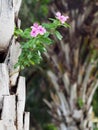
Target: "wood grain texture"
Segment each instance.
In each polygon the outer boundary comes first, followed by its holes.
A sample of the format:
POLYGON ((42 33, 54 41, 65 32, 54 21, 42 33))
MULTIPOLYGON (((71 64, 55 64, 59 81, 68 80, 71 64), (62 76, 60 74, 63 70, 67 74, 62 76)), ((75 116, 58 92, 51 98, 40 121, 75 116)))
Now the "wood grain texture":
POLYGON ((29 130, 29 126, 30 118, 30 113, 29 112, 25 112, 24 117, 24 130, 29 130))
POLYGON ((10 47, 10 53, 9 51, 10 55, 10 60, 9 65, 10 79, 10 84, 11 88, 13 85, 14 87, 17 81, 18 75, 19 77, 19 72, 20 68, 19 67, 15 68, 15 64, 18 62, 18 58, 21 53, 21 50, 20 45, 17 41, 16 44, 14 38, 12 41, 12 45, 10 47))
POLYGON ((7 66, 4 64, 0 64, 0 110, 2 108, 2 104, 3 96, 5 95, 9 95, 9 78, 7 66))
POLYGON ((4 51, 8 46, 11 38, 14 32, 14 13, 13 0, 0 0, 0 51, 4 51))
POLYGON ((21 5, 22 0, 0 0, 0 51, 3 51, 9 46, 12 35, 13 36, 15 24, 14 23, 15 17, 18 17, 18 13, 21 5))
POLYGON ((25 95, 26 97, 25 92, 25 78, 21 76, 19 78, 18 86, 17 91, 16 95, 17 93, 17 101, 18 99, 17 104, 17 121, 18 127, 17 125, 18 129, 19 130, 23 130, 23 116, 25 105, 25 95))
POLYGON ((4 96, 3 109, 1 119, 2 119, 4 123, 4 127, 5 125, 8 129, 9 127, 9 130, 12 130, 13 127, 13 130, 15 130, 15 126, 14 123, 16 119, 16 114, 15 110, 16 112, 15 101, 15 95, 11 95, 9 96, 4 96))
POLYGON ((14 28, 15 26, 19 28, 21 23, 19 19, 18 18, 18 13, 21 5, 21 1, 23 0, 0 0, 0 51, 1 55, 3 50, 5 53, 7 48, 8 52, 6 57, 3 62, 5 62, 0 64, 0 109, 1 113, 0 114, 0 130, 29 130, 29 112, 24 113, 25 107, 25 96, 26 98, 25 91, 25 78, 20 76, 20 78, 19 75, 19 67, 15 69, 14 67, 17 62, 18 62, 18 58, 21 53, 20 45, 13 35, 14 33, 14 28), (19 79, 17 78, 19 77, 19 79), (12 87, 13 85, 13 89, 12 87))

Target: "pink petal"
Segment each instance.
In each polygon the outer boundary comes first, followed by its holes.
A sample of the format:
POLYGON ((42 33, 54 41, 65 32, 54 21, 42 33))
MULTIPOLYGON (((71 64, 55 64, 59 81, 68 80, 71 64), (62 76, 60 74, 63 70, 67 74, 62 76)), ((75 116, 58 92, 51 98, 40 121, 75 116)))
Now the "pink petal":
POLYGON ((59 13, 58 11, 56 14, 57 17, 60 17, 61 15, 60 11, 59 13))
POLYGON ((31 26, 32 29, 37 29, 33 26, 31 26))
POLYGON ((46 32, 46 29, 40 25, 38 28, 39 34, 42 35, 46 32))
POLYGON ((33 26, 30 27, 32 28, 31 35, 32 37, 36 37, 38 34, 43 35, 45 32, 46 34, 46 29, 40 25, 37 24, 39 23, 34 23, 33 26))
POLYGON ((61 23, 64 23, 66 21, 65 16, 62 15, 60 18, 61 23))
POLYGON ((67 16, 62 16, 64 15, 60 16, 59 20, 60 20, 61 23, 65 23, 69 17, 67 16))
POLYGON ((33 25, 36 29, 39 25, 38 23, 34 23, 33 25))
POLYGON ((38 33, 37 29, 33 28, 31 32, 31 36, 34 37, 35 37, 39 34, 38 33))
POLYGON ((66 20, 70 17, 66 16, 63 16, 62 14, 62 16, 65 22, 66 21, 68 21, 66 20))
POLYGON ((56 17, 62 24, 66 23, 64 22, 68 20, 67 19, 70 17, 66 16, 60 14, 62 13, 58 12, 56 13, 56 17))
POLYGON ((37 28, 38 28, 39 24, 38 23, 34 23, 33 26, 31 26, 32 29, 37 28))

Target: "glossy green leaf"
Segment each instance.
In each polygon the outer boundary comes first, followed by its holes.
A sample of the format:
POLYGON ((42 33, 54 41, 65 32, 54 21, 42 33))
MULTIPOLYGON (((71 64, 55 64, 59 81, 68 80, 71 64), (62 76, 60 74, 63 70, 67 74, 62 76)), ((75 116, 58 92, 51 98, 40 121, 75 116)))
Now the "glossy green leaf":
POLYGON ((61 35, 59 31, 55 31, 56 37, 60 40, 62 40, 63 36, 61 35))

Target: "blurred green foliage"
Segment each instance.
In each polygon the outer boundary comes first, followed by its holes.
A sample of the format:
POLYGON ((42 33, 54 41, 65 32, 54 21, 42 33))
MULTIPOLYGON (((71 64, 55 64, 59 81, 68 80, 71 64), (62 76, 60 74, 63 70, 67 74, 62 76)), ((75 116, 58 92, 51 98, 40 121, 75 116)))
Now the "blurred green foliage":
MULTIPOLYGON (((49 96, 49 91, 48 87, 46 88, 45 89, 43 84, 42 86, 41 84, 43 80, 43 77, 39 70, 34 67, 32 68, 28 67, 30 68, 26 68, 23 72, 22 70, 22 75, 25 75, 27 80, 27 92, 26 109, 28 111, 30 111, 31 119, 31 127, 33 127, 38 130, 39 129, 39 125, 43 130, 49 130, 50 128, 51 127, 51 130, 55 130, 54 127, 48 125, 51 121, 51 118, 47 111, 47 105, 43 102, 43 98, 48 98, 50 101, 49 96)), ((19 16, 21 20, 21 28, 23 29, 29 27, 34 23, 32 22, 38 22, 42 23, 44 21, 48 18, 48 6, 51 1, 52 0, 24 0, 22 1, 22 5, 21 7, 19 16)))
POLYGON ((48 4, 52 1, 50 0, 23 0, 20 13, 20 17, 22 20, 22 28, 24 28, 30 25, 35 21, 41 21, 39 22, 46 20, 47 19, 48 11, 48 4))
POLYGON ((93 105, 93 109, 96 117, 97 115, 98 117, 98 89, 97 89, 93 99, 93 104, 92 102, 93 105))
MULTIPOLYGON (((27 77, 27 95, 26 108, 31 114, 31 125, 35 126, 33 125, 37 124, 35 122, 39 123, 42 127, 43 130, 56 130, 55 126, 52 124, 48 124, 51 122, 51 118, 47 111, 47 107, 43 101, 43 98, 49 98, 49 87, 50 86, 44 85, 48 87, 46 89, 43 84, 42 86, 41 84, 42 82, 44 77, 39 72, 37 69, 33 72, 31 69, 27 69, 27 71, 23 72, 27 77), (32 74, 29 76, 30 71, 32 74), (41 87, 43 86, 43 88, 41 87)), ((20 18, 22 21, 22 28, 28 27, 32 25, 34 23, 32 22, 38 21, 42 22, 46 20, 47 20, 49 11, 48 13, 49 3, 53 0, 23 0, 22 6, 20 12, 20 18)), ((98 88, 94 96, 93 101, 93 106, 95 114, 95 116, 98 116, 98 88)), ((79 100, 79 103, 80 107, 83 105, 81 100, 79 100)), ((98 128, 94 127, 94 130, 98 130, 98 128)), ((46 64, 45 66, 47 66, 46 64)), ((46 81, 45 79, 44 81, 46 81)))
POLYGON ((93 130, 98 130, 98 127, 96 123, 94 123, 93 126, 93 130))
POLYGON ((43 129, 46 130, 57 130, 56 126, 52 124, 47 124, 45 125, 44 125, 43 129))
POLYGON ((84 104, 82 98, 80 98, 79 96, 78 101, 79 108, 82 108, 84 104))
MULTIPOLYGON (((47 107, 43 101, 43 98, 45 98, 49 97, 49 93, 48 88, 44 88, 42 81, 43 81, 43 78, 40 73, 38 74, 39 73, 35 71, 36 75, 35 73, 33 77, 32 75, 32 80, 29 85, 28 87, 27 85, 27 96, 26 105, 26 109, 30 111, 31 115, 31 116, 34 120, 38 121, 38 123, 42 125, 49 122, 50 120, 50 116, 47 112, 47 107)), ((32 118, 31 121, 33 124, 32 118)))

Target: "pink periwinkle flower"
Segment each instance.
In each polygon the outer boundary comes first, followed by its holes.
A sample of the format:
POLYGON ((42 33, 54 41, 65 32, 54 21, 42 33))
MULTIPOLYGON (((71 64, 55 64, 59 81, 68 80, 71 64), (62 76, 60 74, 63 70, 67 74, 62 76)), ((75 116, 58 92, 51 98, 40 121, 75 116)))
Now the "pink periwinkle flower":
POLYGON ((35 28, 33 28, 30 34, 31 34, 32 37, 36 37, 38 34, 38 30, 35 28))
POLYGON ((31 25, 32 30, 34 28, 38 28, 39 24, 38 23, 34 23, 32 27, 31 25))
POLYGON ((45 32, 46 34, 46 29, 40 25, 38 28, 38 31, 40 35, 44 35, 45 32))
POLYGON ((36 37, 38 34, 43 35, 44 35, 45 32, 46 34, 46 29, 37 23, 34 23, 33 26, 30 27, 32 28, 31 35, 32 37, 36 37))
POLYGON ((59 12, 56 13, 56 18, 63 24, 66 22, 69 17, 67 16, 61 15, 61 13, 59 12))

